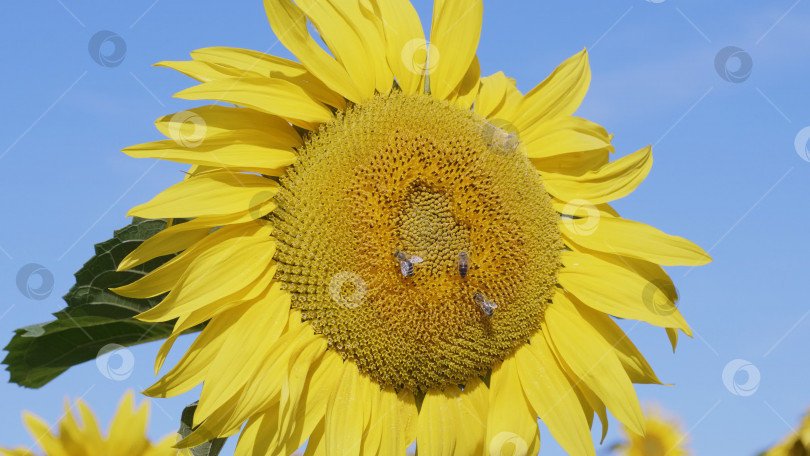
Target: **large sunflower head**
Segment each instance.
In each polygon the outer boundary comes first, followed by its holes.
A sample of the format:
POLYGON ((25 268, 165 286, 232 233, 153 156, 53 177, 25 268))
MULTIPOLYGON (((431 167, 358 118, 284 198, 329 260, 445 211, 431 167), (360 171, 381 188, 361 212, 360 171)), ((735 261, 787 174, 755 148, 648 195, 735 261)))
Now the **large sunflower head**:
MULTIPOLYGON (((75 405, 78 409, 78 416, 74 414, 71 404, 66 401, 64 414, 58 424, 50 425, 38 417, 30 413, 24 413, 24 420, 29 432, 43 452, 43 456, 104 456, 117 455, 138 456, 175 456, 186 455, 187 450, 178 450, 173 447, 177 439, 177 434, 172 433, 156 444, 151 443, 146 435, 149 413, 148 403, 144 402, 139 407, 135 407, 134 394, 130 391, 122 398, 115 416, 110 426, 109 433, 105 438, 99 427, 93 413, 81 399, 75 400, 75 405), (59 431, 53 432, 57 425, 59 431)), ((8 456, 33 456, 37 454, 26 448, 8 449, 0 448, 0 454, 8 456)))
POLYGON ((617 454, 624 456, 688 456, 692 454, 688 446, 688 439, 682 428, 682 425, 678 419, 666 413, 658 405, 652 405, 646 408, 646 435, 638 435, 625 428, 624 432, 626 441, 616 446, 617 454))
POLYGON ((129 213, 146 218, 188 218, 142 244, 119 265, 125 270, 161 255, 180 253, 145 278, 115 291, 135 298, 168 294, 158 306, 138 316, 145 321, 176 321, 175 331, 157 355, 158 369, 178 334, 203 322, 209 322, 183 359, 146 393, 153 396, 172 396, 204 383, 194 422, 199 426, 183 446, 242 431, 236 454, 290 454, 308 439, 307 452, 402 454, 415 438, 421 454, 539 451, 538 415, 570 454, 595 454, 589 431, 595 413, 607 430, 606 408, 636 433, 643 433, 643 418, 631 383, 659 383, 652 369, 610 316, 638 319, 667 329, 674 348, 678 330, 690 330, 676 307, 674 286, 660 265, 703 264, 710 258, 693 243, 619 216, 607 203, 627 195, 646 177, 652 162, 649 146, 611 162, 611 136, 600 126, 574 115, 591 81, 586 51, 575 54, 526 95, 503 72, 481 78, 476 52, 483 12, 481 0, 436 0, 428 43, 416 12, 407 0, 265 0, 271 28, 299 62, 244 49, 208 48, 192 52, 192 61, 162 63, 202 82, 177 94, 182 99, 222 101, 161 118, 156 125, 170 139, 126 148, 126 154, 193 164, 189 177, 129 213), (308 22, 315 26, 327 50, 309 33, 308 22))

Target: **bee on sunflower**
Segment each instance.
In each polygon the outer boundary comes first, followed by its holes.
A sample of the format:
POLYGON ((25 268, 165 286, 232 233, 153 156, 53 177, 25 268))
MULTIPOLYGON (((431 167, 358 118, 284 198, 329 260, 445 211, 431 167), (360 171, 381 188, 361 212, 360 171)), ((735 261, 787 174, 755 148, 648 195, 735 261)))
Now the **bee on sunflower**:
POLYGON ((710 262, 709 256, 692 242, 621 217, 608 203, 631 193, 653 165, 650 146, 613 161, 611 137, 603 127, 574 115, 592 78, 585 49, 562 63, 547 79, 525 94, 502 72, 482 78, 476 52, 483 16, 482 0, 436 0, 428 42, 415 9, 407 0, 266 0, 264 4, 272 29, 298 62, 248 50, 219 47, 194 50, 191 61, 160 62, 202 83, 178 93, 179 98, 219 102, 158 119, 157 126, 169 139, 126 148, 126 154, 192 164, 190 176, 129 213, 144 218, 189 218, 146 241, 119 264, 122 271, 162 255, 180 253, 156 271, 115 292, 135 298, 169 295, 138 318, 149 323, 176 320, 175 329, 156 357, 158 371, 178 334, 205 321, 207 325, 181 360, 145 393, 154 397, 175 396, 203 383, 192 434, 179 444, 190 447, 210 439, 240 433, 236 455, 291 454, 307 441, 306 454, 403 454, 415 439, 420 454, 495 454, 507 447, 530 455, 539 452, 538 416, 569 454, 595 455, 590 429, 596 414, 607 432, 607 409, 633 432, 644 434, 644 420, 632 383, 660 383, 653 370, 610 316, 640 320, 666 329, 674 349, 678 331, 691 332, 675 304, 677 292, 661 265, 696 265, 710 262), (328 49, 322 48, 307 28, 311 22, 328 49))

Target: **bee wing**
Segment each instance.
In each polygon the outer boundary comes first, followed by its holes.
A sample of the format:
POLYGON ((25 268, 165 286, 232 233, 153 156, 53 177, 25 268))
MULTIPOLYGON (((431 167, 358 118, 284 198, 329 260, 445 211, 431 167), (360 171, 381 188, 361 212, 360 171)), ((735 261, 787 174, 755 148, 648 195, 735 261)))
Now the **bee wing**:
POLYGON ((413 274, 413 266, 410 262, 406 261, 402 260, 404 261, 400 261, 400 265, 402 276, 407 277, 413 274))
POLYGON ((411 255, 408 257, 408 261, 413 264, 418 264, 423 262, 423 259, 420 257, 416 255, 411 255))

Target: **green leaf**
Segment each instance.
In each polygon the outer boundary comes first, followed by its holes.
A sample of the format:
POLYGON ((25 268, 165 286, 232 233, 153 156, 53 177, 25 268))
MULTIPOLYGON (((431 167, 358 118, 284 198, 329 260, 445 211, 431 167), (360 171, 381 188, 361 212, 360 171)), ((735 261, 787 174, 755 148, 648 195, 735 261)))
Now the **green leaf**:
MULTIPOLYGON (((192 456, 217 456, 222 449, 227 439, 225 438, 213 438, 213 439, 190 449, 192 456)), ((196 401, 185 408, 184 409, 181 416, 181 423, 178 432, 182 438, 185 438, 193 432, 193 416, 199 402, 196 401)))
MULTIPOLYGON (((54 314, 55 320, 18 329, 5 349, 8 353, 3 362, 10 373, 10 381, 29 388, 38 388, 48 383, 70 367, 96 358, 102 348, 110 344, 130 346, 166 338, 171 333, 173 322, 149 323, 138 321, 132 317, 158 304, 164 296, 159 296, 148 299, 137 299, 122 297, 108 290, 131 283, 171 259, 172 255, 157 258, 130 270, 118 272, 116 268, 120 261, 144 241, 167 227, 166 220, 151 220, 135 218, 130 225, 114 232, 113 238, 95 246, 95 255, 75 274, 76 283, 63 298, 68 305, 54 314)), ((199 326, 190 331, 199 331, 199 326)))

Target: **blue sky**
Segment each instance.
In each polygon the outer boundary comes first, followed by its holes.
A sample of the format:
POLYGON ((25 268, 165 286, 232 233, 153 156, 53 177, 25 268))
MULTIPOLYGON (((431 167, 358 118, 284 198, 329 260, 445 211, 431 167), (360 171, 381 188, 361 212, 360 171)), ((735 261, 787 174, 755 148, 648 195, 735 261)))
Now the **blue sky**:
MULTIPOLYGON (((668 386, 641 386, 636 389, 643 401, 656 401, 680 417, 698 454, 754 454, 789 432, 810 405, 808 353, 810 325, 807 291, 810 166, 806 145, 796 149, 796 135, 810 124, 807 99, 810 94, 810 2, 783 0, 765 2, 660 0, 572 1, 486 1, 479 55, 484 75, 503 70, 525 91, 537 84, 565 58, 588 46, 594 80, 579 113, 614 132, 618 157, 653 143, 655 163, 647 180, 631 195, 614 204, 621 214, 700 243, 716 261, 706 267, 669 269, 681 294, 680 308, 695 331, 694 339, 683 338, 674 356, 662 330, 627 321, 622 324, 668 386), (735 57, 720 66, 743 81, 729 82, 716 70, 715 57, 727 46, 737 46, 753 62, 749 72, 735 57), (759 380, 740 371, 724 384, 722 372, 746 364, 748 373, 759 372, 759 380), (734 395, 735 385, 749 389, 734 395)), ((73 283, 73 273, 90 257, 93 244, 109 238, 112 231, 127 223, 125 212, 181 178, 182 165, 132 159, 118 151, 129 145, 161 138, 151 123, 158 117, 201 104, 171 98, 172 94, 192 84, 190 78, 150 65, 161 60, 184 60, 192 49, 218 45, 242 47, 292 57, 273 37, 259 0, 224 2, 180 0, 135 0, 128 2, 80 2, 73 0, 46 0, 39 2, 10 2, 0 20, 2 121, 0 131, 0 198, 4 224, 0 224, 0 343, 5 346, 14 328, 48 320, 63 304, 61 297, 73 283), (56 280, 47 299, 27 299, 16 286, 17 272, 30 262, 44 265, 56 280), (92 36, 103 29, 115 32, 127 45, 121 64, 106 67, 94 62, 87 49, 92 36)), ((40 390, 27 390, 7 383, 8 373, 0 372, 0 446, 31 445, 33 441, 22 429, 20 411, 29 409, 52 423, 62 415, 62 398, 82 396, 106 423, 125 389, 143 389, 153 382, 152 364, 157 343, 132 348, 132 373, 122 380, 109 379, 93 362, 73 368, 40 390)), ((153 402, 150 435, 156 438, 176 429, 180 410, 199 395, 196 389, 183 397, 153 402)), ((543 428, 541 455, 564 454, 543 428)), ((602 453, 620 439, 617 422, 613 420, 602 453)), ((425 24, 429 24, 431 3, 415 2, 425 24)), ((190 344, 189 338, 179 341, 168 365, 190 344)))

